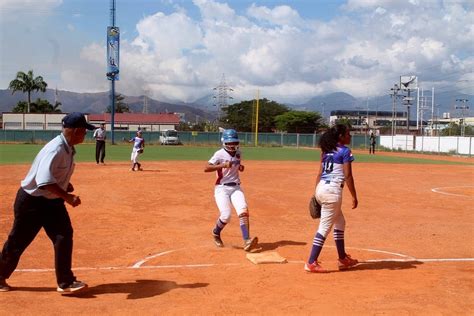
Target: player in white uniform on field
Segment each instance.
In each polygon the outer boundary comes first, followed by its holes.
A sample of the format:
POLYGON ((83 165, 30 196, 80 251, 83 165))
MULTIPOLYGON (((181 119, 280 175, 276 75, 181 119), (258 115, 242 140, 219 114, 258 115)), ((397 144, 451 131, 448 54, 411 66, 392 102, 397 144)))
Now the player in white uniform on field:
POLYGON ((141 165, 138 160, 140 154, 143 153, 143 150, 145 146, 145 141, 143 137, 142 136, 142 131, 140 130, 136 132, 137 136, 134 137, 127 142, 132 143, 134 143, 132 150, 131 156, 132 166, 131 171, 142 171, 141 165))
POLYGON ((240 186, 239 172, 244 172, 244 167, 241 163, 241 153, 239 149, 239 141, 237 132, 231 128, 223 132, 222 140, 223 148, 214 153, 205 168, 204 172, 211 172, 216 171, 217 177, 215 184, 215 200, 220 212, 220 215, 212 232, 216 246, 220 247, 224 246, 220 235, 226 224, 230 222, 233 205, 239 217, 240 225, 244 242, 244 250, 249 251, 257 245, 258 241, 257 237, 250 238, 249 219, 249 213, 247 203, 243 192, 240 186))

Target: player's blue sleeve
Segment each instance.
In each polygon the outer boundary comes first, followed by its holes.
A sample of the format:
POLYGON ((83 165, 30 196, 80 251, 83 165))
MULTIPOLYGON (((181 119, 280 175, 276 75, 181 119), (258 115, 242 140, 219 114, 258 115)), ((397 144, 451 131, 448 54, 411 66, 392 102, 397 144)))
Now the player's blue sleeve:
POLYGON ((343 163, 351 162, 354 161, 354 158, 352 154, 350 149, 346 147, 344 147, 343 152, 343 163))

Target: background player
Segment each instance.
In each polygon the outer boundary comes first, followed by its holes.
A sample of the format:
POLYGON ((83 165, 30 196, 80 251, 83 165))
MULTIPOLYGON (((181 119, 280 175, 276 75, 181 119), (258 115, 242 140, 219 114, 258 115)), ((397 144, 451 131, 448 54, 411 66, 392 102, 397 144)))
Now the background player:
POLYGON ((99 128, 94 131, 93 137, 95 138, 96 142, 96 163, 99 164, 99 162, 103 164, 104 164, 105 152, 105 145, 106 135, 105 124, 101 123, 99 128))
POLYGON ((375 154, 376 141, 376 137, 373 132, 371 132, 369 140, 370 144, 369 150, 369 154, 375 154))
POLYGON ((338 263, 339 270, 349 269, 359 262, 349 256, 345 251, 344 239, 345 221, 341 208, 343 187, 346 182, 352 197, 352 208, 354 209, 358 206, 358 201, 353 177, 351 164, 354 159, 350 150, 346 145, 351 143, 350 129, 347 125, 338 124, 327 131, 322 135, 319 143, 321 150, 321 160, 320 169, 316 181, 316 185, 315 196, 322 207, 319 227, 314 239, 309 259, 305 266, 305 270, 309 272, 328 272, 319 263, 317 260, 327 237, 334 224, 334 238, 339 258, 338 263))
POLYGON ((223 130, 222 142, 224 147, 213 154, 205 167, 204 172, 211 172, 216 171, 217 176, 214 193, 215 199, 220 215, 212 232, 216 246, 220 247, 224 246, 221 236, 221 232, 230 221, 233 205, 239 217, 240 225, 244 242, 244 250, 249 251, 257 245, 258 241, 257 237, 250 238, 249 219, 249 213, 244 194, 240 186, 239 172, 244 172, 244 167, 241 163, 241 153, 239 149, 239 141, 237 132, 232 129, 223 130))
POLYGON ((140 130, 136 132, 136 136, 129 140, 127 141, 130 143, 134 142, 132 149, 131 157, 132 165, 131 171, 135 171, 135 170, 139 171, 143 170, 141 167, 141 165, 138 160, 139 155, 144 152, 143 151, 145 146, 145 142, 143 137, 142 136, 142 131, 140 130))
POLYGON ((57 291, 62 293, 75 292, 86 288, 87 284, 77 281, 71 269, 73 245, 73 230, 70 218, 64 203, 75 207, 81 204, 79 196, 72 194, 74 188, 70 181, 75 165, 74 161, 75 149, 74 145, 82 143, 86 134, 86 129, 93 130, 95 127, 87 123, 83 113, 74 112, 65 116, 62 121, 63 128, 62 133, 45 145, 37 155, 28 173, 23 181, 17 193, 14 205, 14 221, 13 226, 0 256, 0 292, 10 291, 10 287, 6 282, 16 268, 23 252, 35 238, 42 227, 54 245, 56 278, 58 286, 57 291))

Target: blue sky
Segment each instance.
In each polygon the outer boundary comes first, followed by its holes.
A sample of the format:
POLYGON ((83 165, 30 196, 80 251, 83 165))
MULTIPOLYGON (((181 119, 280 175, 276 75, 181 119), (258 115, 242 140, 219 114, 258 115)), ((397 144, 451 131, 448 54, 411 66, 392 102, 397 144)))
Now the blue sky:
MULTIPOLYGON (((472 1, 452 0, 321 0, 229 0, 116 0, 116 24, 121 30, 120 81, 116 82, 118 91, 128 95, 146 95, 160 100, 190 102, 212 93, 212 88, 218 85, 225 73, 226 83, 233 88, 236 99, 250 99, 258 88, 261 96, 281 102, 302 103, 314 96, 343 91, 359 97, 385 94, 402 75, 416 75, 421 88, 449 92, 474 94, 474 14, 472 1)), ((34 70, 35 75, 42 75, 51 88, 80 92, 108 91, 108 82, 105 78, 106 66, 106 28, 109 24, 110 0, 0 0, 0 88, 5 89, 18 71, 34 70)))

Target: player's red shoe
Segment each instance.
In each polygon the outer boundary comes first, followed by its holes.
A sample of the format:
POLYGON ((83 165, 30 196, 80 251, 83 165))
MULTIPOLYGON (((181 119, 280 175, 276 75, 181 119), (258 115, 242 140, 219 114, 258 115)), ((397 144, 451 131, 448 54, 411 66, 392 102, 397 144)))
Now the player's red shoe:
POLYGON ((248 252, 255 248, 255 247, 258 243, 258 237, 252 237, 254 238, 250 238, 244 241, 244 245, 243 249, 248 252))
POLYGON ((308 263, 305 263, 305 268, 304 266, 305 271, 313 273, 326 273, 329 271, 325 269, 319 264, 320 263, 316 261, 310 264, 308 263))
POLYGON ((343 259, 338 259, 338 266, 339 270, 344 270, 349 269, 353 267, 359 263, 358 260, 354 259, 352 259, 350 255, 346 254, 346 257, 343 259))

